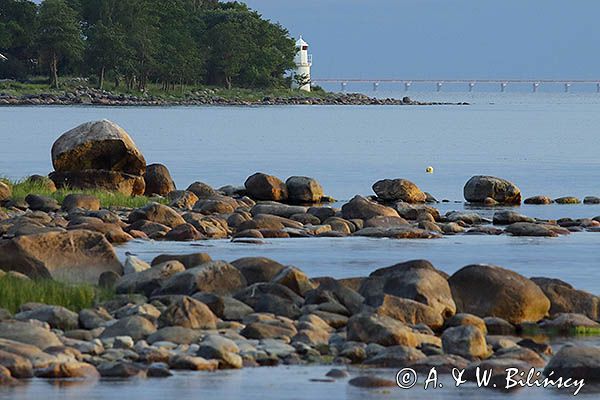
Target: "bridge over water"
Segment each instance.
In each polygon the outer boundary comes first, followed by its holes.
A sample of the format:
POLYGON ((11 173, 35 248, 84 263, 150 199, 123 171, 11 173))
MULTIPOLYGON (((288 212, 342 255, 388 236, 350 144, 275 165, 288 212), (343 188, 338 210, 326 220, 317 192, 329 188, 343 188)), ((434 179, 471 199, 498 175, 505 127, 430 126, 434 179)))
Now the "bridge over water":
POLYGON ((517 85, 530 84, 533 92, 537 92, 541 85, 556 84, 563 85, 565 93, 569 92, 571 85, 578 84, 595 85, 596 92, 600 93, 600 79, 596 80, 578 79, 482 79, 365 79, 361 78, 357 79, 329 78, 317 78, 310 81, 321 84, 325 83, 329 83, 333 84, 337 83, 341 85, 341 90, 345 91, 349 83, 364 84, 373 84, 373 91, 377 91, 380 84, 403 84, 405 91, 409 90, 413 83, 433 84, 439 93, 445 84, 465 84, 469 92, 473 91, 476 85, 481 84, 497 84, 501 92, 504 92, 509 85, 517 85))

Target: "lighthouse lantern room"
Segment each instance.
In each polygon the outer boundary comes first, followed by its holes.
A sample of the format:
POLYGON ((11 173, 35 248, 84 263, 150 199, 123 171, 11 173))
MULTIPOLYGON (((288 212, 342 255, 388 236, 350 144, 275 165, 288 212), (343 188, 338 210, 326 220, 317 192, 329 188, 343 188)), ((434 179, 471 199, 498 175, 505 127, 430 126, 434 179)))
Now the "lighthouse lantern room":
POLYGON ((296 44, 296 48, 297 52, 294 60, 297 68, 292 72, 292 88, 310 92, 311 88, 310 80, 311 78, 312 55, 308 53, 308 43, 303 40, 301 35, 296 44))

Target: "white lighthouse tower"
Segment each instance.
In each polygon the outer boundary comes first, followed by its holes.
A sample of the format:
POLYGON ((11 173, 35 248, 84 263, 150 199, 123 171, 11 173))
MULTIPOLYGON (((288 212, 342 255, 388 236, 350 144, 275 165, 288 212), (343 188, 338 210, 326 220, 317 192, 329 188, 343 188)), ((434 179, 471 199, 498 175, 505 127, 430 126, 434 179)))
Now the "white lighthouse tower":
POLYGON ((311 78, 312 54, 308 54, 308 44, 300 37, 296 43, 296 48, 297 52, 294 60, 296 65, 296 68, 292 75, 292 88, 310 92, 311 88, 310 81, 311 78))

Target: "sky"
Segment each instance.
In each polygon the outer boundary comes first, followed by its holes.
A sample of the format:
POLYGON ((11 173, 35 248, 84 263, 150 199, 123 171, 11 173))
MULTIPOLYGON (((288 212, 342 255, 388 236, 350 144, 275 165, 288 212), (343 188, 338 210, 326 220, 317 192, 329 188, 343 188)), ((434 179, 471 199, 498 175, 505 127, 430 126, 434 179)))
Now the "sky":
POLYGON ((267 18, 285 26, 293 37, 300 35, 309 43, 313 58, 312 78, 430 79, 600 79, 600 1, 596 0, 379 0, 245 0, 247 4, 267 18))

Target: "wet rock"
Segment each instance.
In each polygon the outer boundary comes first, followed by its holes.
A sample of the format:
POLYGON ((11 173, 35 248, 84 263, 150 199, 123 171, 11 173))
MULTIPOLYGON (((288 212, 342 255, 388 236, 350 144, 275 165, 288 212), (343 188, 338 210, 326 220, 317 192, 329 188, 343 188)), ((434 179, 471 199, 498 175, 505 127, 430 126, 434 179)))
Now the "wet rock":
POLYGON ((263 257, 244 257, 231 262, 231 264, 239 270, 247 281, 248 285, 251 285, 258 282, 269 282, 285 268, 283 265, 273 260, 263 257))
POLYGON ((352 379, 348 381, 349 385, 362 388, 371 388, 392 387, 396 387, 396 382, 386 379, 380 378, 373 376, 360 376, 352 379))
POLYGON ((357 195, 342 207, 342 216, 346 219, 360 219, 365 220, 379 216, 388 216, 399 217, 398 213, 393 208, 381 205, 374 202, 370 201, 363 197, 357 195))
POLYGON ((135 223, 136 221, 145 220, 161 224, 174 229, 176 226, 185 224, 187 222, 176 211, 169 207, 158 203, 151 203, 143 207, 135 210, 130 213, 128 218, 130 223, 135 223))
POLYGON ((522 222, 510 224, 506 229, 506 232, 511 234, 514 236, 526 236, 549 237, 554 237, 558 236, 558 233, 548 227, 549 226, 534 223, 522 222))
POLYGON ((549 299, 551 304, 550 311, 550 315, 562 313, 578 313, 583 314, 594 320, 600 320, 600 297, 594 295, 590 293, 576 289, 567 283, 557 279, 543 278, 531 278, 542 290, 549 299))
POLYGON ((288 193, 288 201, 295 204, 307 204, 320 202, 324 196, 323 188, 318 181, 313 178, 298 176, 292 176, 286 180, 286 185, 288 193))
POLYGON ((112 170, 140 176, 144 174, 146 164, 143 156, 127 133, 119 126, 108 120, 101 120, 83 124, 63 134, 52 146, 52 162, 56 171, 76 171, 89 169, 100 170, 112 170))
POLYGON ((221 261, 212 261, 176 274, 174 275, 165 282, 159 292, 161 294, 182 294, 191 295, 197 292, 206 292, 227 295, 233 293, 246 286, 246 280, 240 271, 231 264, 221 261))
POLYGON ((144 178, 146 186, 145 189, 145 195, 150 196, 155 195, 164 196, 177 189, 174 182, 167 167, 161 164, 151 164, 146 167, 144 178))
POLYGON ((487 345, 485 337, 482 331, 471 325, 463 325, 461 326, 446 329, 442 335, 442 341, 443 349, 445 353, 458 355, 468 359, 481 358, 487 358, 491 353, 487 345))
POLYGON ((38 347, 39 349, 43 349, 54 346, 61 346, 62 344, 56 334, 47 329, 40 327, 39 325, 28 322, 24 322, 9 320, 0 322, 0 339, 6 339, 38 347))
POLYGON ((583 201, 584 204, 600 204, 600 197, 592 196, 586 196, 583 201))
POLYGON ((6 367, 10 372, 10 376, 19 379, 27 379, 33 377, 33 366, 29 360, 17 354, 16 354, 2 350, 0 350, 0 367, 6 367))
POLYGON ((372 188, 379 198, 386 202, 402 201, 408 203, 424 203, 426 200, 426 194, 419 189, 414 183, 404 179, 384 179, 386 180, 381 180, 375 183, 372 188))
POLYGON ((489 335, 512 335, 516 334, 516 327, 509 322, 501 318, 495 317, 485 317, 484 321, 489 335))
POLYGON ((173 374, 169 369, 167 364, 161 363, 152 363, 148 368, 146 372, 147 373, 147 377, 152 378, 165 378, 173 376, 173 374))
POLYGON ((550 197, 541 195, 536 196, 530 197, 524 200, 525 205, 526 204, 545 205, 551 204, 553 201, 550 197))
POLYGON ((181 354, 173 357, 169 361, 169 365, 171 369, 178 370, 205 371, 213 371, 217 369, 219 364, 218 360, 207 360, 201 357, 197 357, 186 355, 181 354))
POLYGON ((401 345, 411 347, 415 347, 419 345, 420 341, 410 328, 398 321, 389 317, 376 314, 366 313, 361 313, 353 316, 348 320, 347 329, 347 339, 367 343, 376 343, 385 346, 401 345))
POLYGON ((521 204, 521 193, 519 188, 509 181, 499 178, 488 176, 474 176, 465 184, 464 191, 464 197, 468 202, 481 203, 488 197, 494 199, 499 203, 508 204, 521 204))
POLYGON ((92 211, 96 211, 100 210, 100 202, 98 198, 94 196, 90 195, 82 194, 69 194, 63 199, 62 204, 62 210, 69 212, 70 211, 77 209, 92 211))
POLYGON ((190 254, 180 255, 162 254, 154 258, 151 263, 153 267, 164 263, 168 261, 177 261, 184 265, 185 269, 189 269, 209 262, 213 260, 207 253, 192 253, 190 254))
POLYGON ((248 178, 244 184, 248 194, 252 198, 256 200, 286 201, 288 198, 288 189, 284 182, 276 177, 262 173, 256 173, 248 178))
POLYGON ((493 356, 494 359, 502 359, 519 360, 537 368, 542 368, 546 365, 546 361, 536 352, 530 349, 522 347, 516 345, 511 347, 503 348, 496 350, 493 356))
POLYGON ((98 379, 100 378, 100 374, 96 368, 92 365, 84 362, 74 361, 67 361, 69 362, 53 363, 48 367, 41 370, 37 370, 35 374, 37 378, 54 379, 98 379))
POLYGON ((235 342, 222 336, 212 334, 204 337, 202 341, 199 344, 199 348, 196 354, 197 355, 207 359, 214 359, 219 360, 219 368, 230 368, 237 369, 242 368, 243 363, 242 359, 239 355, 240 349, 235 343, 235 342))
POLYGON ((359 236, 379 238, 408 239, 428 239, 440 237, 439 235, 433 232, 409 226, 399 226, 391 228, 380 228, 370 227, 361 229, 354 233, 354 236, 359 236))
POLYGON ((173 326, 179 326, 192 329, 216 329, 217 319, 208 306, 190 297, 183 296, 168 307, 161 315, 158 321, 160 327, 173 326))
POLYGON ((530 280, 510 270, 495 266, 478 264, 464 267, 451 276, 448 281, 459 312, 470 313, 482 317, 493 316, 503 318, 512 323, 516 324, 529 321, 536 322, 547 316, 550 308, 550 302, 539 287, 530 280))
POLYGON ((531 223, 535 222, 535 218, 528 217, 511 210, 504 210, 502 211, 498 211, 494 213, 493 220, 494 225, 508 225, 519 222, 526 222, 531 223))
POLYGON ((347 313, 344 315, 352 315, 360 312, 363 307, 364 297, 360 294, 336 280, 331 278, 321 278, 318 282, 319 286, 315 289, 305 293, 305 304, 317 304, 321 307, 327 304, 335 306, 339 305, 340 307, 326 309, 322 308, 323 311, 327 311, 335 313, 347 313))
POLYGON ((119 361, 115 362, 102 363, 96 368, 100 374, 102 378, 125 378, 129 379, 134 378, 146 378, 146 371, 138 366, 128 362, 124 362, 119 361))
POLYGON ((57 211, 61 208, 58 203, 55 199, 48 197, 32 194, 26 196, 25 200, 31 210, 36 211, 49 212, 53 212, 57 211))
POLYGON ((562 197, 554 199, 554 202, 558 204, 579 204, 582 202, 577 197, 569 196, 564 196, 566 197, 562 197))
POLYGON ((337 379, 341 379, 345 378, 349 376, 348 372, 345 371, 340 369, 334 368, 327 372, 326 376, 332 378, 337 379))
POLYGON ((425 358, 425 354, 418 350, 417 349, 401 345, 388 347, 378 352, 369 358, 362 364, 383 368, 402 368, 417 361, 425 358))
POLYGON ((164 283, 177 274, 185 271, 185 266, 178 261, 173 260, 164 262, 144 271, 133 274, 128 274, 121 277, 117 282, 115 288, 116 293, 122 294, 139 293, 149 296, 155 291, 161 288, 164 283))
POLYGON ((583 314, 567 313, 562 313, 557 315, 554 319, 542 321, 539 325, 541 328, 552 333, 569 334, 573 334, 577 332, 577 330, 584 330, 588 329, 596 331, 600 331, 600 324, 597 322, 592 320, 583 314))
POLYGON ((203 235, 199 232, 197 230, 192 224, 186 223, 187 224, 180 225, 174 228, 165 235, 164 239, 171 241, 191 241, 198 240, 202 239, 203 235))
POLYGON ((468 212, 452 211, 445 214, 445 219, 450 222, 462 222, 468 225, 480 224, 488 222, 477 213, 468 212))
POLYGON ((30 310, 17 313, 14 317, 17 320, 25 321, 31 319, 42 321, 48 323, 53 329, 70 330, 78 328, 78 314, 60 306, 43 305, 30 310))
POLYGON ((129 336, 136 340, 144 339, 156 331, 156 328, 152 322, 145 318, 140 316, 131 316, 120 319, 115 323, 107 327, 101 334, 100 338, 112 338, 120 336, 129 336))
POLYGON ((11 374, 9 370, 5 367, 0 365, 0 387, 16 386, 19 385, 19 381, 11 376, 11 374))
POLYGON ((583 379, 587 382, 596 382, 600 381, 600 348, 580 345, 575 346, 567 345, 560 350, 549 362, 544 370, 544 376, 555 378, 558 377, 576 379, 583 379))

